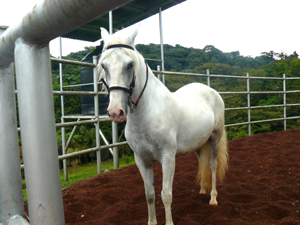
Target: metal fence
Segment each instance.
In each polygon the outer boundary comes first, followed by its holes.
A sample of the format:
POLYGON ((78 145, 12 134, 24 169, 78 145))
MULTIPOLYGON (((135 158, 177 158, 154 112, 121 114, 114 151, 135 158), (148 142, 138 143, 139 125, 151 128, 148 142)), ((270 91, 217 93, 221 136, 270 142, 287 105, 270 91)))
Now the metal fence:
MULTIPOLYGON (((52 87, 49 41, 70 31, 86 23, 131 0, 123 0, 109 1, 105 0, 91 1, 87 4, 83 1, 67 0, 69 1, 48 1, 39 3, 18 23, 4 31, 0 31, 0 224, 29 224, 22 216, 25 215, 20 168, 20 158, 18 142, 15 89, 14 71, 16 76, 19 117, 20 121, 23 153, 27 189, 28 205, 31 224, 65 224, 61 187, 59 172, 58 157, 62 160, 76 155, 96 151, 98 156, 98 173, 100 169, 100 149, 111 148, 127 143, 115 143, 111 145, 100 146, 100 135, 96 134, 96 146, 77 153, 58 155, 57 148, 56 128, 63 128, 67 126, 77 126, 81 124, 95 124, 97 133, 99 131, 99 122, 109 119, 100 117, 96 107, 94 118, 77 118, 79 121, 55 124, 53 94, 62 95, 93 95, 96 106, 98 101, 98 86, 94 75, 94 92, 58 91, 53 92, 52 87)), ((300 104, 286 104, 286 93, 299 93, 298 89, 286 91, 286 80, 300 78, 260 78, 237 76, 225 76, 219 75, 164 72, 164 74, 169 74, 189 76, 207 76, 209 85, 211 77, 226 77, 242 79, 247 79, 247 92, 235 92, 235 94, 247 94, 248 106, 239 108, 248 110, 248 122, 235 124, 229 124, 225 126, 238 126, 247 124, 249 128, 249 134, 251 134, 251 124, 271 121, 282 120, 286 124, 287 120, 300 118, 298 117, 286 117, 286 107, 300 104), (259 121, 251 121, 250 110, 258 106, 250 106, 250 96, 257 93, 250 91, 250 79, 281 79, 284 83, 283 91, 271 92, 284 94, 284 104, 271 107, 283 107, 284 113, 283 118, 259 121)), ((91 65, 84 65, 95 67, 96 61, 91 65)), ((237 108, 225 110, 241 110, 237 108)), ((64 61, 54 59, 60 63, 64 61)), ((63 120, 68 117, 63 115, 63 120)))
POLYGON ((62 59, 51 58, 52 62, 60 63, 60 91, 53 91, 53 95, 61 95, 61 109, 62 115, 60 124, 56 124, 56 128, 61 128, 62 132, 62 151, 63 155, 59 156, 59 160, 63 160, 64 180, 68 180, 68 176, 67 169, 66 159, 81 155, 87 154, 92 152, 96 152, 97 164, 97 173, 100 174, 101 172, 101 150, 109 149, 113 157, 114 165, 114 169, 117 169, 119 166, 119 154, 118 147, 127 144, 127 141, 117 142, 118 138, 117 128, 115 123, 106 115, 99 115, 99 106, 98 95, 107 95, 107 92, 98 92, 98 83, 97 76, 95 68, 97 64, 97 58, 95 55, 93 58, 93 63, 89 63, 62 59), (93 73, 93 83, 87 85, 93 85, 94 91, 68 91, 62 90, 68 88, 75 88, 82 87, 88 84, 82 84, 66 86, 62 86, 63 82, 62 63, 94 68, 93 73), (77 95, 81 96, 86 95, 94 95, 94 115, 65 115, 64 108, 64 95, 77 95), (78 125, 95 124, 95 130, 96 146, 86 149, 71 153, 66 153, 69 145, 78 125), (100 128, 100 122, 112 122, 112 139, 113 143, 109 144, 106 138, 100 128), (72 126, 74 127, 67 141, 65 139, 66 134, 64 128, 72 126), (100 146, 100 136, 101 136, 106 145, 100 146), (73 119, 78 120, 73 122, 65 122, 65 119, 73 119))
MULTIPOLYGON (((162 78, 166 75, 179 76, 183 76, 206 77, 208 87, 211 83, 211 78, 221 78, 242 79, 246 80, 246 91, 234 91, 218 92, 222 95, 229 95, 238 94, 247 96, 247 106, 243 107, 225 108, 225 111, 243 110, 247 110, 247 122, 234 123, 225 125, 225 127, 241 126, 246 125, 248 126, 248 135, 251 136, 251 125, 254 124, 278 121, 283 121, 283 130, 286 130, 286 124, 287 120, 300 119, 300 116, 291 117, 287 117, 286 108, 292 106, 300 106, 300 103, 294 104, 286 104, 286 97, 287 93, 300 93, 300 90, 286 90, 286 80, 299 80, 300 77, 286 77, 284 73, 282 77, 251 77, 248 72, 246 76, 220 75, 210 74, 208 69, 206 74, 187 73, 179 72, 171 72, 165 71, 163 72, 159 71, 153 71, 157 76, 158 78, 162 78), (283 94, 283 104, 277 105, 251 106, 251 100, 250 96, 258 94, 283 94), (283 114, 281 118, 277 118, 255 121, 251 120, 251 110, 256 109, 262 109, 264 108, 283 108, 283 114), (282 90, 278 91, 251 91, 250 88, 252 80, 280 80, 283 84, 282 90)), ((96 110, 94 116, 71 115, 61 116, 65 119, 77 119, 77 122, 72 122, 56 124, 56 128, 63 128, 69 126, 75 126, 87 124, 95 124, 112 120, 107 116, 100 116, 96 110)), ((66 154, 59 156, 60 160, 97 151, 128 144, 124 142, 109 144, 105 141, 106 145, 100 146, 100 140, 98 140, 99 136, 103 137, 99 128, 96 129, 96 134, 97 146, 72 153, 66 154)), ((53 95, 93 95, 95 99, 94 103, 97 110, 98 104, 97 95, 106 95, 108 92, 98 92, 97 85, 98 84, 97 77, 94 70, 94 92, 74 91, 54 91, 53 95)), ((65 63, 82 66, 95 67, 97 62, 95 57, 94 59, 94 63, 84 63, 75 61, 56 59, 52 58, 52 62, 65 63)), ((99 174, 101 171, 101 159, 98 153, 97 155, 98 171, 99 174)), ((111 151, 114 157, 114 161, 118 161, 118 151, 111 151)), ((66 151, 74 130, 73 129, 66 146, 65 143, 62 143, 66 151)), ((79 87, 83 85, 66 86, 69 87, 79 87)), ((115 168, 119 167, 116 163, 115 168)), ((64 168, 66 171, 67 167, 64 168)), ((62 110, 63 112, 63 105, 62 110)))
MULTIPOLYGON (((114 9, 132 0, 119 0, 113 1, 101 0, 88 2, 71 0, 63 1, 41 1, 17 23, 4 31, 0 30, 0 224, 29 224, 24 218, 24 207, 20 166, 20 158, 18 142, 16 107, 14 80, 13 74, 15 68, 18 91, 18 106, 21 130, 23 155, 24 161, 29 213, 31 224, 65 224, 58 160, 56 130, 54 116, 54 110, 49 44, 51 40, 79 27, 113 9, 114 9)), ((95 124, 98 126, 99 120, 95 124)))
POLYGON ((296 106, 300 106, 300 103, 291 104, 287 104, 286 99, 286 95, 289 93, 300 93, 300 90, 286 90, 287 85, 286 84, 287 80, 299 80, 300 77, 287 77, 284 73, 282 77, 255 77, 249 76, 249 73, 246 74, 246 76, 224 75, 220 75, 210 74, 208 69, 206 74, 186 73, 179 72, 155 71, 154 72, 159 78, 162 73, 165 75, 188 76, 203 77, 207 77, 207 85, 210 86, 211 78, 225 78, 242 79, 246 79, 246 91, 235 91, 219 92, 219 94, 224 95, 234 94, 247 95, 247 107, 243 107, 225 108, 225 111, 242 110, 248 110, 248 121, 239 123, 226 124, 225 127, 229 127, 247 125, 248 127, 248 135, 251 136, 251 125, 254 124, 269 122, 278 121, 283 121, 284 125, 282 130, 287 130, 287 120, 299 119, 300 116, 288 117, 286 111, 288 107, 296 106), (283 94, 283 104, 275 105, 251 106, 251 100, 250 96, 258 94, 283 94), (281 118, 277 118, 254 121, 251 120, 251 109, 261 109, 264 108, 283 108, 283 114, 281 118), (251 80, 279 80, 283 82, 283 86, 282 90, 278 91, 251 91, 250 87, 251 85, 251 80))

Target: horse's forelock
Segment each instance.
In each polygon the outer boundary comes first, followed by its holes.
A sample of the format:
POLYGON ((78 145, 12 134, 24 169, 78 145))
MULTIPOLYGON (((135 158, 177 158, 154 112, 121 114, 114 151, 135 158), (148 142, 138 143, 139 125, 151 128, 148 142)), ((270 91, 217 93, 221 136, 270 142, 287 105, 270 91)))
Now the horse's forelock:
POLYGON ((138 70, 139 72, 140 66, 140 60, 142 56, 138 53, 135 47, 135 46, 130 43, 127 43, 126 39, 122 38, 118 33, 116 33, 110 36, 112 37, 105 43, 103 48, 104 50, 102 54, 97 67, 98 73, 101 76, 101 73, 102 75, 102 77, 99 77, 99 81, 101 78, 105 79, 104 73, 101 65, 101 62, 108 57, 112 53, 114 49, 110 49, 106 51, 105 50, 108 46, 116 44, 123 44, 132 46, 134 49, 134 51, 130 49, 124 48, 122 48, 123 52, 124 50, 128 56, 132 58, 136 65, 135 64, 135 68, 136 74, 138 70))

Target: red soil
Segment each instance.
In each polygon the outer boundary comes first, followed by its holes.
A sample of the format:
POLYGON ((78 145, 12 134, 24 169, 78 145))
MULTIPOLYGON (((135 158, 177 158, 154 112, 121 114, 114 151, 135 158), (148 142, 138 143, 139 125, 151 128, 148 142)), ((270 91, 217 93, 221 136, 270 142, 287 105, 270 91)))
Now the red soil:
MULTIPOLYGON (((209 206, 209 195, 199 195, 199 185, 195 182, 198 164, 196 155, 192 154, 176 157, 176 170, 173 188, 172 214, 175 225, 222 224, 300 224, 300 130, 288 130, 283 132, 276 132, 260 134, 236 140, 229 141, 229 167, 224 182, 217 185, 219 207, 209 206)), ((142 179, 135 164, 127 167, 91 178, 74 184, 63 193, 66 224, 106 225, 127 224, 147 224, 147 206, 144 194, 144 187, 142 179)), ((161 187, 161 165, 157 163, 154 167, 156 196, 156 208, 158 223, 160 225, 165 223, 164 209, 160 195, 161 187)))

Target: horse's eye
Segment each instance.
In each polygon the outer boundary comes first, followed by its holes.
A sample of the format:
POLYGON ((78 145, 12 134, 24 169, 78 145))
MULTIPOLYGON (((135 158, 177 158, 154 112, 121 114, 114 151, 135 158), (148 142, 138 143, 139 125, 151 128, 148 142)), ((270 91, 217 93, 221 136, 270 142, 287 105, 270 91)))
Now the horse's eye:
POLYGON ((132 62, 127 65, 127 70, 129 70, 133 68, 134 63, 132 62))

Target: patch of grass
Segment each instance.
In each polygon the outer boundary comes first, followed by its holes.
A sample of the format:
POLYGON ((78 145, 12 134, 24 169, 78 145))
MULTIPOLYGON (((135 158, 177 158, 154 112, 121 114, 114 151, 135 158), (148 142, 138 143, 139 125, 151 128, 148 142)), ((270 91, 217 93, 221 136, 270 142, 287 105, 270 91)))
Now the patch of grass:
MULTIPOLYGON (((60 170, 61 184, 62 188, 66 187, 72 184, 85 179, 93 177, 93 176, 97 175, 97 163, 91 163, 87 164, 77 166, 69 167, 68 168, 68 181, 64 181, 64 174, 63 169, 60 170)), ((132 155, 131 158, 133 159, 129 160, 128 159, 129 156, 127 156, 119 159, 119 168, 120 168, 133 164, 135 164, 134 158, 132 155)), ((101 171, 102 173, 106 170, 112 171, 114 168, 113 162, 114 161, 110 160, 101 163, 101 171)), ((27 194, 26 189, 23 189, 24 201, 28 200, 27 199, 27 194)), ((23 178, 22 183, 25 184, 25 180, 23 178)))

